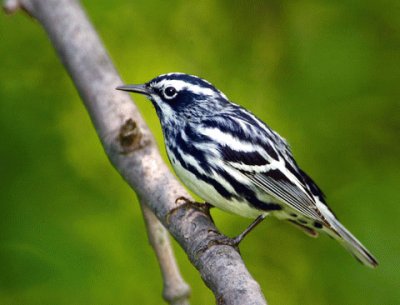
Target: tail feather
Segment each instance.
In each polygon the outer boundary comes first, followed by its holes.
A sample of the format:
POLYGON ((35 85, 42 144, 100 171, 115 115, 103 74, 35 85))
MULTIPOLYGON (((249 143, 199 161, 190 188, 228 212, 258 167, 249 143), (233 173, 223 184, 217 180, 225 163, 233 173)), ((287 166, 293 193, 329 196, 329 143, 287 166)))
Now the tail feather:
POLYGON ((338 220, 334 219, 328 219, 333 228, 336 232, 328 229, 328 234, 338 241, 341 245, 345 248, 358 260, 365 265, 369 267, 374 268, 378 265, 378 262, 372 254, 345 228, 338 220))

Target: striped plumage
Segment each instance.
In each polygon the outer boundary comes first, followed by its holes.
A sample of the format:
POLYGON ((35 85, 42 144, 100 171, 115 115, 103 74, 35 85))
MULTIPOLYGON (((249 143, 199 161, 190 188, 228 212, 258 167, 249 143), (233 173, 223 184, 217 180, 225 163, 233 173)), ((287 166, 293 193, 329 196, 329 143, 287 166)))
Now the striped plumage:
POLYGON ((145 94, 152 101, 161 122, 168 157, 177 175, 188 188, 211 204, 224 210, 246 217, 256 218, 260 215, 270 214, 280 219, 287 220, 293 223, 310 235, 316 236, 318 231, 324 231, 338 241, 363 263, 374 268, 378 263, 363 245, 348 231, 341 225, 325 202, 325 196, 311 178, 298 167, 286 141, 264 123, 247 110, 229 101, 225 95, 208 82, 198 77, 180 73, 171 73, 158 76, 144 85, 134 85, 122 86, 117 89, 145 94))

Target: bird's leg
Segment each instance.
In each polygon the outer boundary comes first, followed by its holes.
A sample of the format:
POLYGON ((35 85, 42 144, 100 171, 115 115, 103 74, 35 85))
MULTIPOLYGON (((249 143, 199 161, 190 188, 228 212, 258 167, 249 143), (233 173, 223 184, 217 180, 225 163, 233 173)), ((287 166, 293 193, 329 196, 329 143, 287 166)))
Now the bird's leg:
POLYGON ((214 206, 207 202, 202 203, 200 202, 192 201, 186 198, 186 197, 180 196, 182 197, 178 197, 175 201, 176 204, 180 204, 178 203, 183 202, 176 208, 179 208, 183 206, 193 207, 197 209, 210 216, 211 217, 210 213, 210 209, 214 207, 214 206))
POLYGON ((233 238, 228 237, 224 236, 219 237, 215 240, 208 246, 211 246, 216 244, 223 245, 228 245, 233 247, 239 252, 240 252, 238 247, 240 243, 248 233, 249 233, 260 223, 265 219, 266 215, 262 214, 261 214, 240 234, 237 236, 233 238))
POLYGON ((238 246, 240 243, 244 238, 248 234, 260 223, 264 220, 266 216, 265 214, 261 214, 240 234, 234 238, 232 240, 235 246, 238 246))

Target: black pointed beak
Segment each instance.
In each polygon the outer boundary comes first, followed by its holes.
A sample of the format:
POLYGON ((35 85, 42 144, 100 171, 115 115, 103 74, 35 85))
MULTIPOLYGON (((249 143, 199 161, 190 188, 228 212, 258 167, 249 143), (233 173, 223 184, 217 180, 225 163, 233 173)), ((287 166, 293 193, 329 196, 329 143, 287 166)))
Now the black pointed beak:
POLYGON ((124 85, 116 87, 117 90, 125 91, 129 92, 133 92, 146 95, 152 95, 150 94, 154 92, 145 84, 133 85, 133 84, 131 85, 124 85))

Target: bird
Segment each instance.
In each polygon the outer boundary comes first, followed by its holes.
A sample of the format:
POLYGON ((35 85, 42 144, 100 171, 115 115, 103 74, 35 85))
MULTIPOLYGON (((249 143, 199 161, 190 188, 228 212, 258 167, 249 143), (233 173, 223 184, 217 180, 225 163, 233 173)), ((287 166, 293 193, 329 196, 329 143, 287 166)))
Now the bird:
POLYGON ((226 95, 205 79, 184 73, 174 72, 160 75, 143 84, 135 85, 122 85, 115 89, 144 95, 152 102, 160 122, 168 158, 178 178, 194 193, 211 205, 240 216, 255 219, 245 231, 233 239, 233 244, 238 245, 245 236, 268 215, 290 222, 309 235, 316 237, 320 232, 324 232, 337 241, 364 265, 373 268, 379 263, 370 252, 342 225, 327 204, 325 195, 313 180, 297 164, 287 141, 252 113, 241 106, 230 101, 226 95))

